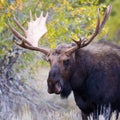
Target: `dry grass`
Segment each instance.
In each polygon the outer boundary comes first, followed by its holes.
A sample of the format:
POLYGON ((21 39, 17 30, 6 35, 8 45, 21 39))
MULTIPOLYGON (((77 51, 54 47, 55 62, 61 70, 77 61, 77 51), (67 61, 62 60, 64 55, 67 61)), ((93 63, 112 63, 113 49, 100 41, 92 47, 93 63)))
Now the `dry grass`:
MULTIPOLYGON (((24 106, 23 109, 24 112, 21 112, 23 113, 18 115, 20 116, 13 116, 13 119, 11 120, 82 120, 81 116, 81 112, 80 111, 76 105, 74 101, 74 98, 72 94, 70 96, 68 99, 62 99, 57 95, 51 95, 47 93, 47 86, 46 82, 48 74, 49 68, 40 67, 37 67, 35 71, 34 75, 32 75, 33 81, 27 81, 29 85, 33 87, 41 93, 39 94, 43 97, 41 99, 45 102, 40 104, 41 110, 36 115, 38 117, 33 117, 35 116, 35 113, 31 112, 29 106, 24 106), (51 107, 48 107, 49 106, 51 107)), ((105 120, 105 119, 102 114, 101 116, 100 114, 99 119, 100 120, 105 120)), ((115 120, 115 113, 113 113, 111 120, 115 120)), ((93 120, 92 118, 91 116, 91 120, 93 120)))
MULTIPOLYGON (((48 74, 49 68, 35 66, 34 70, 34 74, 31 74, 30 77, 33 78, 25 82, 27 83, 27 84, 38 91, 37 97, 33 95, 32 99, 35 101, 36 105, 31 104, 30 101, 28 103, 24 103, 19 100, 19 106, 11 112, 9 113, 4 114, 9 116, 4 120, 82 120, 81 116, 81 112, 80 111, 76 105, 74 99, 73 94, 70 95, 68 99, 61 99, 60 96, 56 95, 51 95, 47 93, 47 82, 46 82, 48 74)), ((105 120, 103 116, 101 114, 99 117, 99 120, 105 120)), ((111 119, 111 120, 115 120, 115 115, 114 113, 111 119)), ((33 94, 28 91, 28 93, 29 94, 31 94, 30 96, 33 94)), ((92 116, 91 119, 89 120, 92 120, 92 116)), ((27 93, 27 91, 24 92, 27 93)), ((120 118, 118 119, 120 120, 120 118)), ((29 95, 28 96, 29 98, 29 95)))
POLYGON ((52 111, 50 110, 44 110, 44 107, 43 110, 41 110, 38 120, 76 120, 81 119, 80 111, 77 107, 74 101, 74 98, 72 94, 70 95, 69 99, 61 99, 60 96, 53 94, 52 95, 47 93, 47 82, 46 82, 49 70, 49 68, 41 67, 40 68, 36 68, 36 71, 32 77, 33 77, 34 81, 31 81, 31 84, 28 80, 28 84, 35 88, 41 93, 43 97, 42 97, 47 105, 50 105, 56 109, 52 111))

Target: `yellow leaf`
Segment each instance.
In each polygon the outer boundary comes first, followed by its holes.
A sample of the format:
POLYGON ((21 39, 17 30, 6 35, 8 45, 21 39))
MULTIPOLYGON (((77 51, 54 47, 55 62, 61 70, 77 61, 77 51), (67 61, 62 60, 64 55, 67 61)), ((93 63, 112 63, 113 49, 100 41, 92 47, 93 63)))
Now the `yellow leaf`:
POLYGON ((21 4, 19 7, 19 10, 23 10, 21 9, 23 8, 21 4))
POLYGON ((4 4, 6 1, 7 0, 0 0, 0 3, 4 4))
POLYGON ((63 5, 67 5, 69 3, 65 0, 63 0, 63 5))
POLYGON ((77 42, 79 40, 78 36, 76 36, 78 35, 73 33, 72 35, 72 39, 76 40, 77 42))
POLYGON ((7 14, 9 18, 11 15, 10 10, 9 9, 7 14))
POLYGON ((0 4, 0 9, 4 8, 3 7, 1 3, 0 4))
POLYGON ((11 6, 10 4, 9 9, 14 10, 15 10, 15 8, 12 4, 11 6))

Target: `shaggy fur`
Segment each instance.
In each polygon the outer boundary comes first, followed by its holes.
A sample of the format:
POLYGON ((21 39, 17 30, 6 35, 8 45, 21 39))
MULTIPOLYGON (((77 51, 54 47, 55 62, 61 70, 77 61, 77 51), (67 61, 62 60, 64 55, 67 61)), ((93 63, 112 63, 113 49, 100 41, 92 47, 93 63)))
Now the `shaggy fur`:
MULTIPOLYGON (((120 47, 116 45, 112 44, 108 42, 101 41, 96 43, 92 43, 89 45, 74 52, 73 54, 69 56, 65 56, 64 52, 65 50, 74 45, 59 45, 57 49, 52 53, 55 53, 49 56, 51 67, 51 68, 48 79, 48 84, 52 81, 53 89, 52 93, 56 93, 54 91, 54 87, 57 81, 59 83, 61 90, 58 94, 60 94, 64 99, 64 97, 68 97, 71 92, 72 91, 73 91, 75 99, 77 105, 82 111, 86 117, 83 117, 83 119, 87 119, 87 115, 88 116, 92 113, 93 113, 98 110, 99 112, 99 108, 103 105, 107 106, 111 105, 111 112, 115 110, 120 111, 120 59, 120 47)), ((48 85, 48 89, 50 89, 50 86, 48 85)))

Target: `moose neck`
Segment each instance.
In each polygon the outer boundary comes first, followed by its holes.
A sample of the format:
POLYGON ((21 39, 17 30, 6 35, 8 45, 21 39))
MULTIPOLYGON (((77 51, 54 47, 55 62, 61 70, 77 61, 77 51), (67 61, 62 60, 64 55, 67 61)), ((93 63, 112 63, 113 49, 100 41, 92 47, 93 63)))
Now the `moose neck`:
POLYGON ((85 83, 88 76, 89 76, 92 69, 92 66, 94 65, 92 65, 94 61, 92 57, 92 54, 85 49, 81 49, 77 50, 74 54, 75 58, 74 56, 74 63, 72 67, 72 76, 70 80, 71 81, 71 85, 73 89, 77 89, 77 87, 81 88, 82 90, 81 86, 85 87, 83 85, 84 81, 85 83))

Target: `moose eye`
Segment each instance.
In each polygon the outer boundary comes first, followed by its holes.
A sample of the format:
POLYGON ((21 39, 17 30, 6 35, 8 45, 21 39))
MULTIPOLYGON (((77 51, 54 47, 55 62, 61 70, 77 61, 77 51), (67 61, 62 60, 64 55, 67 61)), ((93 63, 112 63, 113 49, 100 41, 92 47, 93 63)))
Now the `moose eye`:
POLYGON ((65 60, 63 61, 63 65, 66 67, 69 65, 70 61, 68 58, 67 60, 65 60))

